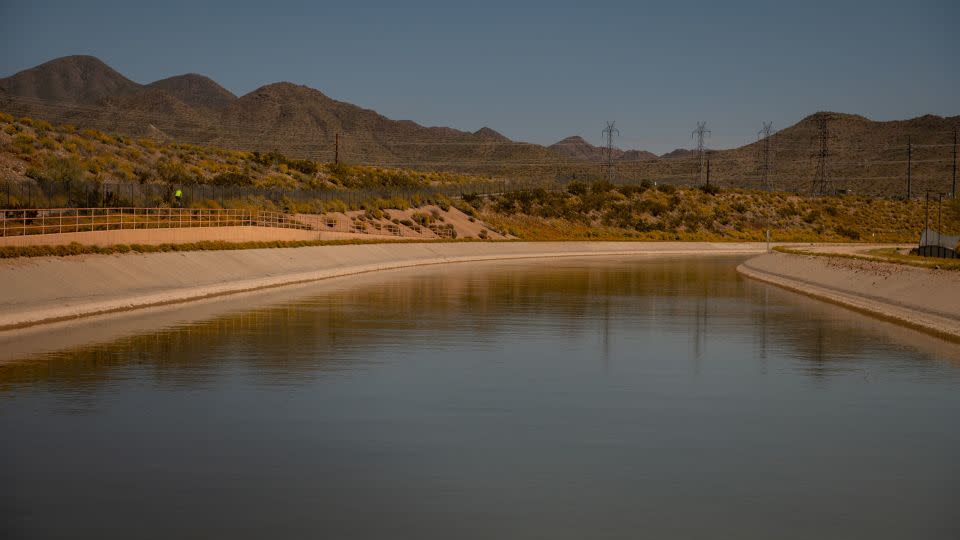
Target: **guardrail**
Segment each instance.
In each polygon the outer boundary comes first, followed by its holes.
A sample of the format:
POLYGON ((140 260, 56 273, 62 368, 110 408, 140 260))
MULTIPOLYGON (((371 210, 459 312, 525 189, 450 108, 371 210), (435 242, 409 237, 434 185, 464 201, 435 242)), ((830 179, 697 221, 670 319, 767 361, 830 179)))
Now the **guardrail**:
POLYGON ((0 237, 97 231, 203 227, 253 226, 308 230, 315 230, 310 225, 302 223, 284 213, 258 210, 234 209, 157 208, 118 207, 114 208, 65 208, 0 210, 0 237))

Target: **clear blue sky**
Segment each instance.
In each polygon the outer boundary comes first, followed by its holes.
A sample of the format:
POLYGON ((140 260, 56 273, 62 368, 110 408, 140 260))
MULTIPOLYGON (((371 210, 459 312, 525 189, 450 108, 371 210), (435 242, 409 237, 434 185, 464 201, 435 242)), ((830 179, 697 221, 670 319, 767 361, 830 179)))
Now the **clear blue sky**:
POLYGON ((285 80, 314 87, 335 98, 376 110, 389 117, 471 130, 487 125, 515 139, 547 144, 574 133, 599 144, 605 120, 616 120, 622 134, 618 146, 663 151, 691 144, 690 133, 700 119, 714 132, 709 144, 717 149, 752 141, 765 119, 781 129, 818 110, 851 111, 878 120, 901 119, 931 113, 946 116, 960 114, 959 1, 869 2, 749 2, 687 1, 669 6, 664 2, 473 2, 281 2, 105 2, 93 0, 61 2, 0 0, 0 73, 4 76, 61 55, 93 54, 140 83, 187 72, 205 73, 238 95, 267 83, 285 80))

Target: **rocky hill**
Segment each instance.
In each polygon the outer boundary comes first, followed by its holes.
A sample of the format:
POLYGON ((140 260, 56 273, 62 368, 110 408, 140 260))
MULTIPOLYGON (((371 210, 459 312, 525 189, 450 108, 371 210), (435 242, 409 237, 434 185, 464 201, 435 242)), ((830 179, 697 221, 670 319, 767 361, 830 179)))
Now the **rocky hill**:
POLYGON ((164 79, 150 83, 147 87, 162 90, 187 105, 195 108, 218 111, 224 109, 236 100, 236 96, 208 77, 196 74, 185 74, 164 79))
MULTIPOLYGON (((510 178, 591 179, 605 175, 606 151, 578 137, 569 137, 549 147, 514 141, 487 127, 472 133, 444 127, 427 127, 408 120, 393 120, 371 110, 330 98, 318 90, 286 82, 270 84, 238 97, 203 75, 187 74, 142 85, 130 80, 92 56, 74 56, 57 59, 0 80, 0 112, 137 136, 251 151, 278 151, 293 157, 332 162, 336 154, 342 161, 375 165, 486 174, 510 178)), ((814 114, 773 135, 770 141, 770 183, 777 189, 810 191, 817 170, 818 116, 827 116, 829 128, 828 189, 848 190, 879 195, 906 195, 907 143, 913 144, 911 195, 921 194, 926 190, 948 191, 950 187, 953 131, 960 122, 960 117, 925 116, 903 121, 877 122, 855 115, 826 112, 814 114)), ((616 177, 622 181, 648 180, 679 184, 701 183, 698 154, 682 148, 658 157, 646 151, 615 149, 616 177)), ((729 186, 756 187, 762 186, 762 144, 758 142, 734 149, 710 152, 711 181, 729 186)))
MULTIPOLYGON (((548 149, 566 157, 589 162, 605 163, 608 157, 606 148, 592 145, 580 136, 571 136, 549 146, 548 149)), ((636 150, 625 150, 615 147, 611 150, 614 161, 632 161, 656 159, 658 156, 652 152, 636 150)))
POLYGON ((294 156, 329 161, 334 158, 337 133, 341 134, 339 155, 342 160, 389 165, 420 165, 425 168, 451 162, 462 170, 481 169, 497 161, 547 161, 558 157, 542 146, 512 141, 489 127, 472 133, 444 127, 426 127, 408 120, 392 120, 371 110, 329 98, 318 90, 286 82, 269 84, 238 98, 203 75, 187 74, 141 85, 126 78, 96 58, 87 56, 73 56, 57 59, 0 80, 0 110, 20 116, 33 116, 51 121, 140 136, 166 137, 185 142, 259 151, 280 151, 294 156))

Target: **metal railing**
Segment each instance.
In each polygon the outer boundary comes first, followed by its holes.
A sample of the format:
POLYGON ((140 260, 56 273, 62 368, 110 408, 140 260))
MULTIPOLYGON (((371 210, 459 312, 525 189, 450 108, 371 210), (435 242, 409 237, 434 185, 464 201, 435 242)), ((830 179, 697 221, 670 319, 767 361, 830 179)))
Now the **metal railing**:
POLYGON ((310 225, 303 223, 284 213, 258 210, 238 209, 154 208, 119 207, 115 208, 63 208, 0 210, 0 237, 117 230, 243 226, 251 226, 309 230, 315 230, 310 225))

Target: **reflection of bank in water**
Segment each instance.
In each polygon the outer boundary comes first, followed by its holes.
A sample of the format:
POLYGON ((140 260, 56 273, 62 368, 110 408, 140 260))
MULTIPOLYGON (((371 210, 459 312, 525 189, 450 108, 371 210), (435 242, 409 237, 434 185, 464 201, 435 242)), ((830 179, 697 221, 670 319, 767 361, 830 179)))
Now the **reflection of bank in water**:
POLYGON ((38 328, 0 335, 0 387, 44 381, 92 389, 132 366, 151 366, 159 382, 201 384, 217 370, 211 352, 229 347, 245 365, 265 378, 286 381, 308 380, 317 374, 346 367, 343 358, 360 356, 383 347, 402 347, 411 340, 426 340, 438 347, 455 347, 467 332, 471 341, 493 345, 533 324, 557 333, 557 340, 595 343, 606 367, 611 371, 623 366, 608 365, 612 358, 654 352, 658 343, 650 343, 646 352, 625 346, 639 331, 667 344, 676 340, 690 344, 693 375, 708 367, 716 368, 728 341, 746 336, 761 349, 756 356, 758 373, 767 372, 769 359, 784 354, 802 360, 801 371, 815 377, 849 370, 846 360, 874 347, 907 346, 930 359, 955 359, 960 367, 960 346, 892 324, 759 283, 739 279, 733 269, 742 258, 725 257, 712 259, 627 259, 608 261, 584 259, 557 261, 550 267, 527 261, 475 263, 468 266, 444 266, 352 276, 314 284, 67 323, 52 329, 38 328))

